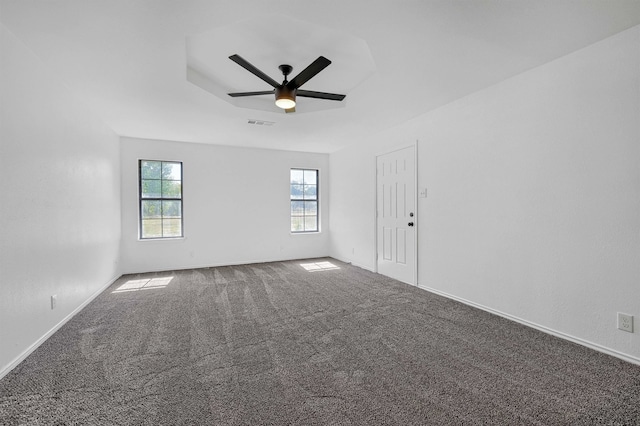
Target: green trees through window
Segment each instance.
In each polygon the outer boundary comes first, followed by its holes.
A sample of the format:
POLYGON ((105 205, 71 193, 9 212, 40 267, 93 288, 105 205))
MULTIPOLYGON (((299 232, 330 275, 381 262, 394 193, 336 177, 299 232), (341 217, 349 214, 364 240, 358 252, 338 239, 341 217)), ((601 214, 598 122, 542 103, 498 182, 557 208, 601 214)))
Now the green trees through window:
POLYGON ((140 225, 140 239, 168 238, 183 237, 182 206, 182 162, 139 160, 140 225))
POLYGON ((318 204, 319 200, 318 193, 318 170, 300 169, 291 169, 290 174, 291 223, 291 232, 316 232, 319 230, 318 214, 318 204))

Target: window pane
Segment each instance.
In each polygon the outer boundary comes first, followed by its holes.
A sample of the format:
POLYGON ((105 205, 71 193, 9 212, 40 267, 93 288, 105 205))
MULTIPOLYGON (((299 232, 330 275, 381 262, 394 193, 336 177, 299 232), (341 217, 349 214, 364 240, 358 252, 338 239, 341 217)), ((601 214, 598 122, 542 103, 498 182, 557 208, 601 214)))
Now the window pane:
POLYGON ((144 200, 146 201, 142 201, 142 219, 153 218, 160 218, 162 210, 161 209, 161 201, 148 201, 144 200))
POLYGON ((162 198, 181 198, 181 181, 172 181, 162 180, 162 198))
POLYGON ((303 201, 292 201, 291 204, 291 215, 304 215, 305 208, 304 203, 303 201))
POLYGON ((305 231, 317 231, 317 216, 305 216, 305 231))
POLYGON ((143 179, 161 179, 161 162, 157 161, 141 161, 141 174, 143 179))
POLYGON ((304 198, 307 199, 316 199, 316 188, 318 188, 314 185, 304 185, 304 198))
POLYGON ((165 161, 139 160, 140 174, 140 186, 141 190, 140 197, 140 238, 183 237, 182 198, 182 163, 173 161, 163 162, 165 161))
POLYGON ((161 180, 142 180, 142 198, 157 198, 161 197, 161 180))
POLYGON ((300 217, 296 216, 295 217, 291 217, 291 231, 293 232, 297 232, 304 231, 304 217, 300 217))
POLYGON ((304 184, 313 184, 313 185, 317 184, 316 180, 317 172, 316 170, 304 170, 304 184))
POLYGON ((303 182, 304 175, 304 171, 302 170, 292 169, 291 172, 291 184, 295 183, 302 184, 303 182))
POLYGON ((181 201, 162 201, 162 218, 181 218, 181 201))
POLYGON ((308 216, 308 215, 312 215, 316 216, 317 214, 317 201, 304 201, 304 214, 308 216))
POLYGON ((162 163, 162 178, 169 180, 181 180, 181 163, 162 163))
POLYGON ((157 238, 162 237, 162 219, 143 219, 141 229, 142 227, 142 233, 141 238, 157 238))
POLYGON ((291 232, 319 232, 318 213, 318 191, 319 171, 312 169, 290 169, 290 175, 291 179, 290 184, 291 214, 291 232))
POLYGON ((182 235, 181 223, 181 219, 164 219, 162 227, 163 237, 181 237, 182 235))
POLYGON ((290 194, 291 192, 291 199, 302 199, 303 197, 303 185, 296 185, 292 184, 291 187, 290 194))

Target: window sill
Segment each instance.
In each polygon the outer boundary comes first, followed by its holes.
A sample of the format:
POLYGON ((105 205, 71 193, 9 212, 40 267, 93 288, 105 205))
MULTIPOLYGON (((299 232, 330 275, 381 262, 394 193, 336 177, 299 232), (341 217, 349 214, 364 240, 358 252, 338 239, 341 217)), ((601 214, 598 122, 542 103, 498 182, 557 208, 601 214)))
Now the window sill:
POLYGON ((138 238, 137 240, 138 242, 142 242, 146 243, 151 242, 172 242, 170 241, 176 242, 180 242, 184 241, 187 237, 172 237, 170 238, 144 238, 146 239, 138 238))

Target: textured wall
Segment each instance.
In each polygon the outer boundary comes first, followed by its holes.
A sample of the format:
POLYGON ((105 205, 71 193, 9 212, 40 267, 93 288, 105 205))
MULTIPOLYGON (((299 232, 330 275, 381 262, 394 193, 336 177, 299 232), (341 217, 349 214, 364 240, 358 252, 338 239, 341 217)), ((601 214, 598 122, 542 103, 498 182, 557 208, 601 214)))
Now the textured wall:
POLYGON ((412 143, 418 138, 418 187, 428 187, 428 199, 418 199, 419 283, 424 286, 621 355, 640 360, 640 166, 640 27, 636 27, 481 91, 404 124, 372 139, 331 155, 332 255, 374 268, 374 237, 368 230, 374 228, 374 157, 393 145, 412 143), (615 329, 618 310, 636 316, 636 331, 633 335, 615 329), (361 187, 372 189, 354 201, 349 196, 361 187), (364 213, 358 221, 348 213, 357 207, 364 213))
POLYGON ((237 148, 200 144, 121 138, 122 170, 122 246, 123 272, 138 272, 303 258, 326 256, 329 250, 329 209, 326 189, 328 166, 328 155, 245 148, 237 148), (138 240, 138 159, 183 161, 184 238, 172 240, 138 240), (303 235, 290 233, 289 172, 294 167, 320 169, 320 183, 321 232, 303 235))
POLYGON ((81 104, 68 89, 47 72, 47 68, 18 40, 2 26, 1 32, 0 125, 0 159, 2 178, 0 182, 0 340, 0 375, 35 343, 119 274, 120 206, 119 144, 117 136, 81 104), (51 310, 50 297, 57 294, 57 307, 51 310))

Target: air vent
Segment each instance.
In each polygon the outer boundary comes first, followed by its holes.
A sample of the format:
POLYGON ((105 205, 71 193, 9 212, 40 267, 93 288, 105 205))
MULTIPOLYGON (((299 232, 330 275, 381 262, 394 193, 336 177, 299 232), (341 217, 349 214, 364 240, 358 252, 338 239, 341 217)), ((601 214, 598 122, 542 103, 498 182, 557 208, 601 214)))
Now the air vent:
POLYGON ((269 126, 273 126, 275 123, 276 122, 264 121, 265 120, 248 119, 248 124, 254 125, 269 126))

